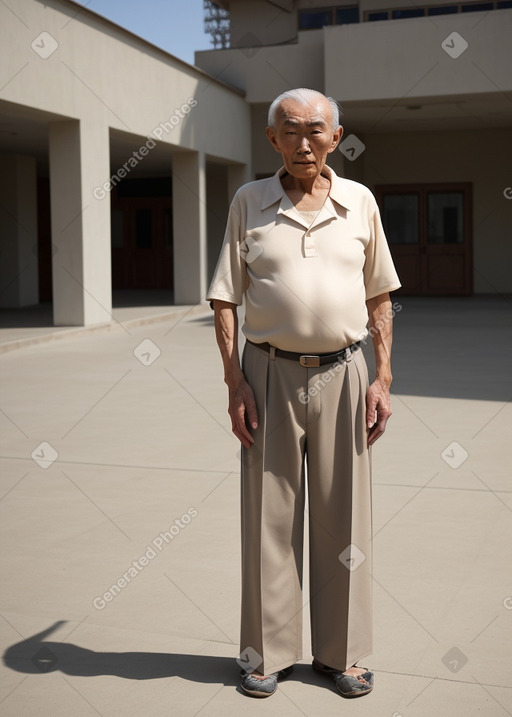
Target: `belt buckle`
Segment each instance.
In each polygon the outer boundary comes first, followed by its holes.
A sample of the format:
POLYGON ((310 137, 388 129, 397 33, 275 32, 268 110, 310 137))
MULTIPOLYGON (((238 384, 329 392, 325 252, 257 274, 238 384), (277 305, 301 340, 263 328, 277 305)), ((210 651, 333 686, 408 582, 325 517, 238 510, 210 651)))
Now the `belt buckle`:
POLYGON ((320 356, 316 355, 301 355, 299 359, 300 364, 305 367, 320 367, 320 356))

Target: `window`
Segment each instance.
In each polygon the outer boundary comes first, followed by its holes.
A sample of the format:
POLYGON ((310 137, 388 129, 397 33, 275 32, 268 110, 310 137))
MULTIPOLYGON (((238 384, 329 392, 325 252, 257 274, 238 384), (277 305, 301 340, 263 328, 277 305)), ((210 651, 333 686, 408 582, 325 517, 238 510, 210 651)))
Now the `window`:
POLYGON ((427 197, 427 242, 430 244, 447 244, 462 243, 464 240, 463 225, 463 217, 464 197, 463 192, 428 192, 427 197))
POLYGON ((359 9, 356 5, 352 7, 345 7, 336 9, 336 24, 338 25, 355 23, 359 23, 359 9))
POLYGON ((474 12, 478 12, 491 10, 494 8, 494 4, 491 1, 486 3, 470 3, 461 5, 461 13, 474 12))
POLYGON ((320 29, 327 26, 355 23, 359 23, 359 9, 357 5, 342 6, 318 9, 307 9, 299 11, 299 30, 320 29))
POLYGON ((418 215, 419 198, 418 194, 407 194, 386 194, 383 198, 383 204, 382 219, 385 229, 386 235, 390 244, 418 244, 419 240, 419 230, 418 215))
POLYGON ((372 10, 364 12, 364 21, 376 21, 392 19, 398 19, 451 14, 457 13, 480 12, 486 12, 495 9, 499 9, 512 8, 512 0, 493 0, 486 2, 464 2, 451 5, 440 5, 432 6, 428 5, 421 7, 393 8, 386 10, 372 10))
POLYGON ((306 10, 299 13, 299 30, 317 29, 334 24, 333 23, 332 10, 306 10))
POLYGON ((400 19, 407 18, 425 16, 425 8, 407 8, 409 9, 396 10, 392 11, 392 19, 400 19))
POLYGON ((430 16, 450 14, 458 12, 458 5, 449 5, 451 6, 445 5, 447 6, 443 6, 431 7, 427 8, 427 14, 430 16))

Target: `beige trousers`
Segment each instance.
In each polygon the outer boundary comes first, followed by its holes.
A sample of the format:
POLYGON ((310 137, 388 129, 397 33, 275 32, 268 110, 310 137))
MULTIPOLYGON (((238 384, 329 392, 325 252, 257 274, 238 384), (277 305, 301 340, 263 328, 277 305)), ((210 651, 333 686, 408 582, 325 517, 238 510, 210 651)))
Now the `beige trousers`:
POLYGON ((259 424, 253 435, 255 442, 249 449, 242 448, 241 492, 242 559, 241 657, 249 669, 268 674, 285 668, 302 659, 302 597, 303 531, 306 479, 309 503, 310 606, 313 656, 326 665, 344 671, 372 652, 372 602, 371 485, 370 452, 366 446, 365 397, 369 380, 363 352, 358 349, 346 363, 329 364, 316 368, 305 368, 297 361, 276 357, 246 342, 242 362, 244 374, 255 395, 259 424))

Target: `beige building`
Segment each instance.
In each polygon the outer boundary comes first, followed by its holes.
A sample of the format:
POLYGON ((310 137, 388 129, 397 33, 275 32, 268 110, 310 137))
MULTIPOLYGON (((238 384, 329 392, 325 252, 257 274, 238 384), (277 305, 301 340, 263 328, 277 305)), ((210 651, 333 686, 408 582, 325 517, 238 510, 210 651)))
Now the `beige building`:
POLYGON ((224 0, 218 4, 230 11, 231 48, 196 53, 196 65, 245 92, 252 119, 252 166, 255 177, 275 172, 279 159, 264 136, 267 106, 278 93, 300 85, 321 90, 342 103, 345 134, 338 153, 329 160, 335 171, 369 186, 376 194, 405 293, 427 295, 469 295, 473 293, 512 293, 512 105, 511 98, 512 82, 512 1, 506 0, 473 3, 440 0, 350 0, 224 0))
POLYGON ((361 0, 360 4, 310 0, 228 0, 219 3, 231 12, 231 48, 197 53, 195 68, 70 0, 11 0, 0 4, 0 185, 0 307, 22 307, 52 300, 55 325, 93 325, 111 321, 112 290, 159 288, 168 292, 169 303, 192 304, 202 301, 217 257, 230 198, 240 183, 275 172, 280 162, 263 135, 268 105, 279 92, 298 86, 314 87, 336 98, 343 105, 345 136, 331 163, 336 172, 369 185, 377 194, 395 259, 407 294, 511 293, 512 143, 511 0, 465 3, 361 0))
POLYGON ((250 178, 250 110, 241 93, 70 0, 11 0, 0 4, 0 39, 3 57, 0 66, 0 307, 19 307, 52 300, 55 325, 92 325, 111 321, 112 289, 169 289, 169 303, 199 304, 206 292, 209 269, 222 235, 229 198, 239 185, 250 178))

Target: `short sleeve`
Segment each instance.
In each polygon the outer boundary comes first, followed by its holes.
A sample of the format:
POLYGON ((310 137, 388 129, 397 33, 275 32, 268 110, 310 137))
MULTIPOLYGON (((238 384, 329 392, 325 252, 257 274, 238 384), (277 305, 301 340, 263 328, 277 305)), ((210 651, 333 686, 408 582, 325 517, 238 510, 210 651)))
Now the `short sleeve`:
POLYGON ((230 207, 223 243, 212 281, 205 299, 211 301, 216 299, 232 303, 241 306, 246 283, 246 264, 241 254, 240 249, 245 233, 241 219, 240 203, 236 195, 230 207))
POLYGON ((370 239, 365 251, 366 258, 363 270, 366 295, 366 300, 400 288, 401 284, 395 269, 383 227, 378 206, 373 198, 373 212, 370 217, 370 239))

